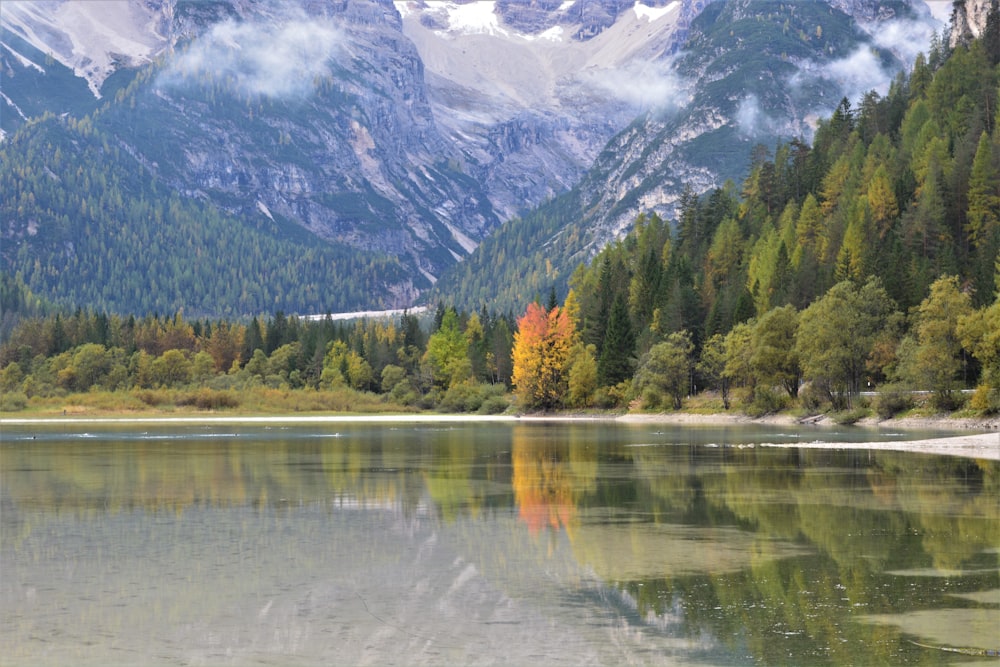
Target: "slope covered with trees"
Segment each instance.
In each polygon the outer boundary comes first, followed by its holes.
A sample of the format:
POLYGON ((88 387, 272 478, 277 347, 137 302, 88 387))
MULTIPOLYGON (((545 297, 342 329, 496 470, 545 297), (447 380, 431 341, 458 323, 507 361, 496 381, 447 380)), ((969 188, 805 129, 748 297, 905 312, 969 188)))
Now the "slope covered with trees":
MULTIPOLYGON (((886 97, 869 92, 855 109, 845 99, 831 118, 820 124, 813 147, 797 142, 778 146, 772 155, 761 146, 740 189, 731 183, 699 199, 689 193, 682 199, 676 230, 655 216, 641 217, 627 238, 604 249, 590 266, 581 266, 570 281, 580 312, 581 335, 599 358, 611 357, 638 370, 635 392, 648 387, 646 367, 664 354, 663 344, 689 350, 688 392, 698 386, 738 383, 746 387, 750 402, 779 403, 770 390, 783 386, 795 398, 800 379, 812 380, 825 399, 849 402, 866 382, 894 379, 939 392, 943 406, 954 398, 949 391, 980 371, 994 372, 996 311, 1000 226, 1000 136, 997 131, 998 36, 987 35, 948 54, 939 47, 918 59, 911 74, 899 77, 886 97), (627 323, 635 333, 635 344, 619 344, 620 304, 627 304, 627 323), (980 322, 979 334, 971 333, 974 318, 980 322)), ((660 402, 653 388, 650 403, 660 402)))
POLYGON ((396 259, 316 240, 292 223, 261 212, 250 219, 233 217, 204 199, 182 197, 125 154, 126 149, 89 120, 47 115, 0 145, 0 219, 21 222, 1 230, 3 266, 34 291, 68 307, 84 303, 97 310, 118 313, 169 313, 183 308, 191 315, 244 315, 284 308, 298 312, 332 312, 381 304, 368 288, 380 284, 382 294, 390 295, 389 285, 404 281, 402 268, 396 259))

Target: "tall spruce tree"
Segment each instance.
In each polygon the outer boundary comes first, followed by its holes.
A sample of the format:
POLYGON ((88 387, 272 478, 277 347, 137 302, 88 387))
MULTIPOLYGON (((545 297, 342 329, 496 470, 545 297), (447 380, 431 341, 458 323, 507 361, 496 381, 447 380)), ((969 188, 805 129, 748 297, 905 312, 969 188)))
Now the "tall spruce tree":
POLYGON ((633 369, 633 356, 635 345, 635 337, 625 300, 619 293, 613 303, 605 332, 604 342, 598 362, 598 381, 603 386, 613 386, 624 380, 631 378, 633 369))

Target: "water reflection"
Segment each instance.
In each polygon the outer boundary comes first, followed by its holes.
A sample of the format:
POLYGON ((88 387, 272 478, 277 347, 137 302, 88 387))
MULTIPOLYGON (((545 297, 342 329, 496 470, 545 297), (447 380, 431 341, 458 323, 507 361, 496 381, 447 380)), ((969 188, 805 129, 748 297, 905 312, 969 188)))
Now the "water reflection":
POLYGON ((181 427, 150 429, 90 427, 90 433, 5 426, 0 447, 0 635, 6 664, 162 663, 341 663, 748 664, 946 664, 971 658, 938 649, 955 646, 972 653, 1000 648, 1000 466, 995 462, 863 450, 761 449, 750 444, 804 435, 755 429, 657 429, 642 426, 520 423, 257 428, 181 427))

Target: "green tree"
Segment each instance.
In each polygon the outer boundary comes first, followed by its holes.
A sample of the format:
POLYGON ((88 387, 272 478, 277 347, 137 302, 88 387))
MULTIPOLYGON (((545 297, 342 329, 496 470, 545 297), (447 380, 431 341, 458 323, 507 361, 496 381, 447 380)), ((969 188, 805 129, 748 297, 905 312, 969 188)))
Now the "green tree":
POLYGON ((867 362, 882 331, 895 309, 894 304, 877 278, 872 278, 861 287, 849 281, 838 282, 822 297, 801 312, 795 346, 805 379, 827 391, 834 404, 850 406, 860 392, 867 362))
POLYGON ((1000 150, 985 131, 980 136, 971 171, 968 194, 967 228, 969 239, 974 247, 979 247, 1000 231, 1000 168, 996 165, 997 154, 1000 150))
POLYGON ((724 342, 725 363, 723 371, 723 377, 728 379, 737 385, 750 388, 748 400, 752 400, 756 385, 756 377, 751 363, 752 353, 752 339, 755 320, 749 320, 735 325, 726 335, 724 342))
POLYGON ((184 351, 176 349, 171 349, 166 351, 152 362, 152 373, 155 384, 170 387, 180 386, 190 382, 192 373, 191 363, 184 351))
POLYGON ((433 383, 443 388, 456 385, 467 380, 471 375, 472 369, 468 356, 468 342, 460 329, 458 314, 454 308, 449 307, 444 312, 439 329, 432 334, 428 341, 424 360, 430 370, 433 383))
POLYGON ((635 347, 635 337, 625 300, 619 293, 615 299, 611 308, 603 343, 598 361, 598 381, 601 386, 613 386, 632 377, 633 369, 633 355, 635 347))
POLYGON ((693 369, 693 359, 692 355, 694 348, 690 334, 686 331, 671 333, 666 340, 653 346, 640 362, 634 381, 635 392, 645 398, 649 407, 658 407, 661 396, 670 396, 672 409, 680 409, 684 398, 689 392, 691 384, 691 373, 693 369))
POLYGON ((795 346, 799 315, 793 306, 787 305, 769 311, 759 318, 754 326, 752 335, 750 364, 759 381, 773 385, 781 385, 792 399, 797 395, 800 376, 800 365, 795 346))
POLYGON ((918 388, 934 391, 936 404, 942 408, 950 408, 955 406, 954 392, 959 386, 959 377, 963 368, 962 347, 958 331, 959 322, 972 313, 970 296, 959 289, 958 276, 942 276, 931 285, 930 293, 917 308, 914 326, 911 332, 911 342, 904 346, 900 366, 903 378, 918 388))
POLYGON ((568 399, 567 403, 569 407, 578 408, 588 407, 592 402, 594 393, 597 388, 597 363, 595 358, 596 350, 593 345, 585 345, 580 341, 571 349, 568 376, 568 399))
POLYGON ((729 378, 725 373, 726 361, 725 338, 722 334, 717 333, 708 338, 703 345, 700 358, 696 365, 696 370, 708 388, 717 389, 723 402, 723 406, 727 411, 730 407, 729 388, 729 378))
POLYGON ((982 367, 980 382, 969 406, 975 409, 994 412, 1000 410, 1000 295, 992 305, 984 307, 960 318, 957 330, 958 335, 965 349, 969 350, 982 367))

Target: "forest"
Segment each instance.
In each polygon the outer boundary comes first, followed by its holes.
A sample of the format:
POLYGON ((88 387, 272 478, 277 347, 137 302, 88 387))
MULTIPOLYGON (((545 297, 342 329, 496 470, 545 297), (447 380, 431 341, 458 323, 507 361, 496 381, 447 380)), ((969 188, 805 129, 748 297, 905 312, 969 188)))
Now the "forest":
MULTIPOLYGON (((344 323, 276 314, 248 321, 185 319, 184 314, 129 316, 78 310, 71 313, 36 299, 21 276, 4 277, 0 384, 4 410, 22 409, 37 400, 96 391, 124 392, 146 406, 172 402, 203 408, 236 407, 251 389, 311 392, 313 409, 424 409, 499 412, 514 404, 522 410, 677 409, 706 389, 724 410, 734 406, 756 415, 794 407, 809 412, 832 411, 856 417, 874 409, 883 418, 914 407, 916 390, 929 392, 931 407, 945 412, 965 407, 983 413, 1000 411, 1000 99, 1000 18, 992 11, 984 37, 951 49, 937 42, 895 81, 885 97, 870 91, 854 106, 845 98, 831 117, 820 122, 811 145, 796 140, 773 147, 757 146, 746 179, 698 196, 686 191, 674 225, 652 215, 640 215, 629 234, 577 269, 565 295, 538 296, 518 312, 460 311, 443 301, 425 321, 412 314, 344 323)), ((249 284, 245 275, 228 280, 229 288, 249 284)))

